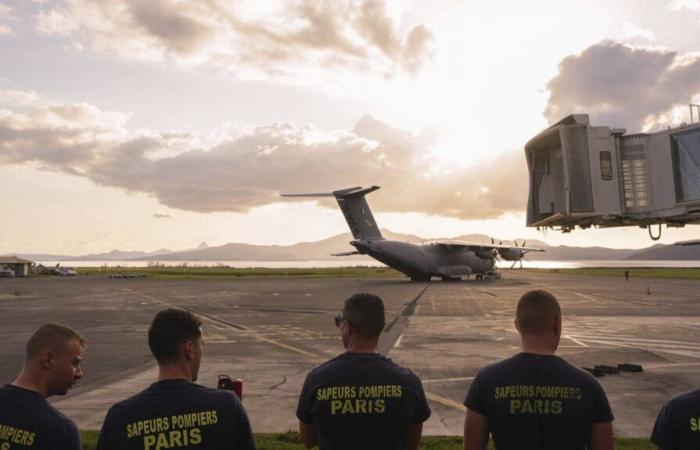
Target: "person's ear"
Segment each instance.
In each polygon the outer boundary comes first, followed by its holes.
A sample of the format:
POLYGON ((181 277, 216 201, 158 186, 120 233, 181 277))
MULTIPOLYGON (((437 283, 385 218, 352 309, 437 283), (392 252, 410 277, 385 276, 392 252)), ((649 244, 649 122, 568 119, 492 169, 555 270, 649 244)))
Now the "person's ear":
POLYGON ((47 351, 41 356, 40 361, 41 365, 44 370, 48 370, 52 367, 55 357, 55 356, 51 351, 47 351))
POLYGON ((557 316, 554 321, 553 326, 553 332, 556 334, 554 335, 560 336, 561 332, 561 317, 559 316, 557 316))
POLYGON ((186 360, 193 360, 194 358, 195 349, 195 345, 193 341, 192 340, 188 340, 183 346, 183 354, 186 360))
POLYGON ((518 332, 520 332, 521 331, 519 325, 517 318, 516 320, 515 318, 513 322, 515 327, 518 332))

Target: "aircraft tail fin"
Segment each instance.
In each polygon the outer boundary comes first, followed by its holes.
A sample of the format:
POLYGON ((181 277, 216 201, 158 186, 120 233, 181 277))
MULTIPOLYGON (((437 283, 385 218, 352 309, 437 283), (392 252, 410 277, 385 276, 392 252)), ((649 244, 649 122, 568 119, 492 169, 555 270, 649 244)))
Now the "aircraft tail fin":
POLYGON ((358 186, 325 193, 299 194, 281 194, 285 197, 335 197, 352 233, 354 239, 370 240, 383 238, 365 198, 365 195, 379 189, 379 186, 372 186, 368 188, 364 188, 358 186))

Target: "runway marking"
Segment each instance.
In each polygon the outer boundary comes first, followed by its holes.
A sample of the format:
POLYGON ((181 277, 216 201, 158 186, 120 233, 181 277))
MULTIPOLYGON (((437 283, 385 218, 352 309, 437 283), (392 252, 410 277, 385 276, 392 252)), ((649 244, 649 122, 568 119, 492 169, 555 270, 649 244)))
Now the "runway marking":
POLYGON ((573 337, 569 335, 565 335, 564 337, 572 341, 580 346, 585 347, 589 347, 588 345, 573 337))
POLYGON ((466 407, 460 403, 456 402, 452 400, 426 391, 425 393, 427 398, 432 401, 457 410, 464 412, 466 412, 466 407))
POLYGON ((204 314, 195 310, 172 304, 140 292, 125 287, 124 290, 139 296, 156 302, 169 307, 177 307, 188 311, 203 317, 211 321, 226 325, 240 331, 242 331, 258 340, 290 351, 296 353, 308 356, 314 359, 323 359, 320 355, 298 348, 286 344, 273 339, 267 338, 260 335, 243 326, 229 322, 207 314, 204 314))
MULTIPOLYGON (((237 330, 249 335, 260 341, 297 353, 310 357, 315 360, 325 361, 325 358, 320 355, 282 343, 276 340, 264 337, 254 332, 249 329, 236 324, 232 324, 228 322, 209 315, 205 315, 195 310, 172 304, 140 292, 128 288, 124 288, 125 291, 130 292, 141 297, 169 307, 177 307, 201 316, 211 321, 216 322, 233 327, 237 330)), ((425 391, 426 397, 430 400, 443 405, 449 407, 462 411, 466 411, 466 407, 454 401, 430 392, 425 391)), ((416 299, 417 301, 427 289, 427 286, 416 299)))
POLYGON ((472 376, 468 376, 470 377, 456 377, 452 378, 432 379, 427 379, 421 380, 423 384, 428 383, 452 382, 457 381, 469 381, 474 379, 476 377, 472 376))
POLYGON ((574 293, 575 294, 579 296, 592 302, 597 302, 597 300, 595 298, 585 294, 579 292, 573 291, 574 293))

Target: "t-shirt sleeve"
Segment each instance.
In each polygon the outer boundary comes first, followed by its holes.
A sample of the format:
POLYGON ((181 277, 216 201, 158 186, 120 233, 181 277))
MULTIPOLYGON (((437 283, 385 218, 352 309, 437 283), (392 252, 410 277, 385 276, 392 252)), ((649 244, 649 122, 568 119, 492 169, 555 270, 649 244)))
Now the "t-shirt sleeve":
POLYGON ((606 395, 601 385, 595 380, 593 380, 593 390, 594 412, 593 423, 603 423, 612 422, 614 418, 613 414, 606 395))
POLYGON ((658 415, 654 425, 650 440, 658 447, 667 450, 673 450, 677 448, 677 442, 676 438, 677 434, 674 424, 672 408, 670 404, 666 404, 661 410, 658 415))
POLYGON ((56 448, 68 450, 82 450, 82 445, 79 431, 74 422, 69 420, 62 423, 63 424, 61 432, 57 434, 55 442, 56 448))
POLYGON ((236 405, 238 410, 239 436, 237 449, 244 450, 256 450, 252 430, 249 419, 245 410, 239 400, 236 398, 236 405))
POLYGON ((431 415, 431 411, 421 382, 419 378, 414 375, 415 381, 417 388, 417 402, 414 415, 412 419, 412 424, 417 424, 425 422, 431 415))
POLYGON ((108 412, 102 425, 99 435, 96 450, 102 450, 119 449, 120 447, 115 431, 119 413, 114 405, 108 412))
POLYGON ((482 383, 480 373, 478 373, 472 383, 469 390, 465 400, 464 405, 471 410, 481 415, 486 415, 486 408, 482 383))
POLYGON ((309 373, 304 383, 301 394, 300 394, 298 406, 296 414, 297 418, 302 422, 306 424, 311 424, 313 421, 312 411, 313 399, 313 389, 311 386, 310 375, 309 373))

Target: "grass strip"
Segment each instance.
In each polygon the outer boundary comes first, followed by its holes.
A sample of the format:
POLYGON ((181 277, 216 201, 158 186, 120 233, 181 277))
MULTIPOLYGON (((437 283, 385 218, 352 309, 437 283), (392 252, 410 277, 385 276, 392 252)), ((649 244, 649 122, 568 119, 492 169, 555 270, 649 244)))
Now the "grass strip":
MULTIPOLYGON (((625 271, 629 272, 630 281, 636 278, 651 278, 674 279, 700 279, 700 268, 568 268, 566 269, 547 269, 548 272, 555 273, 591 276, 607 276, 624 278, 625 271)), ((546 270, 544 269, 526 269, 529 270, 546 270)))
MULTIPOLYGON (((285 433, 255 433, 255 442, 258 450, 300 450, 304 449, 297 432, 289 431, 285 433)), ((463 450, 462 436, 424 436, 419 448, 429 450, 463 450)), ((654 450, 657 448, 646 439, 624 438, 615 438, 615 448, 619 450, 654 450)), ((90 430, 85 430, 81 432, 83 440, 83 450, 94 450, 96 446, 98 431, 90 430)), ((492 441, 489 445, 489 449, 494 449, 492 441)))

